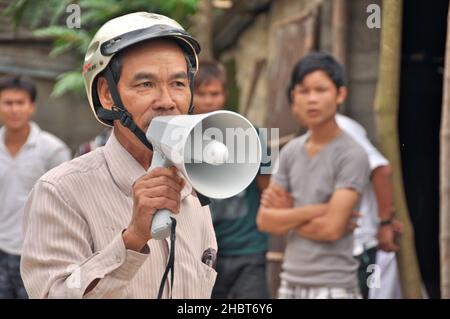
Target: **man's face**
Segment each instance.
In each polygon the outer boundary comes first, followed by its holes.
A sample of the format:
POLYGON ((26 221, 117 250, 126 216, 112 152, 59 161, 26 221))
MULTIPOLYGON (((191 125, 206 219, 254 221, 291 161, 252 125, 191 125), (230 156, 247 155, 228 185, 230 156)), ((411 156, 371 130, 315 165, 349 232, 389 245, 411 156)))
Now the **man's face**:
POLYGON ((313 128, 321 125, 325 123, 335 116, 339 104, 344 102, 346 95, 346 88, 342 87, 338 90, 333 82, 327 74, 323 71, 318 70, 311 73, 304 77, 302 83, 298 83, 291 92, 292 100, 292 104, 291 105, 293 114, 298 122, 308 128, 313 128))
POLYGON ((201 85, 195 90, 194 103, 195 106, 194 111, 195 114, 200 114, 220 110, 224 107, 226 97, 225 90, 219 79, 214 79, 210 81, 201 85))
POLYGON ((25 128, 28 124, 31 118, 35 111, 35 104, 31 100, 29 94, 25 90, 15 89, 5 89, 0 92, 0 119, 7 129, 14 131, 19 131, 25 128))
MULTIPOLYGON (((174 43, 167 41, 152 41, 140 44, 127 51, 122 58, 121 76, 117 86, 120 96, 125 107, 131 114, 136 124, 145 132, 153 118, 162 115, 171 115, 186 114, 188 110, 191 96, 187 72, 187 64, 181 49, 174 43)), ((101 101, 105 107, 111 108, 113 104, 103 78, 103 83, 99 84, 101 101)), ((130 138, 134 138, 134 135, 121 125, 116 127, 130 138)))

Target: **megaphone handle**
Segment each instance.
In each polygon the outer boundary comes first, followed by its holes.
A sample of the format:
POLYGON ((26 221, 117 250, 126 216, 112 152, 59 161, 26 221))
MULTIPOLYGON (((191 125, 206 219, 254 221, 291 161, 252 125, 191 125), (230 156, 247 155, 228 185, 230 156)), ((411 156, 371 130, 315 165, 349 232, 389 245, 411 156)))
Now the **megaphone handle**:
MULTIPOLYGON (((151 233, 151 237, 154 239, 161 240, 166 238, 170 235, 171 227, 172 222, 170 218, 171 214, 172 214, 170 210, 166 209, 161 209, 156 212, 153 217, 152 223, 150 229, 151 233)), ((163 156, 158 150, 154 149, 153 153, 152 162, 151 167, 150 165, 149 171, 150 171, 158 167, 167 167, 171 164, 163 156)))
POLYGON ((163 209, 159 210, 154 214, 151 226, 151 235, 153 239, 161 240, 166 238, 169 237, 171 229, 171 225, 172 223, 170 218, 171 214, 171 211, 167 209, 163 209))

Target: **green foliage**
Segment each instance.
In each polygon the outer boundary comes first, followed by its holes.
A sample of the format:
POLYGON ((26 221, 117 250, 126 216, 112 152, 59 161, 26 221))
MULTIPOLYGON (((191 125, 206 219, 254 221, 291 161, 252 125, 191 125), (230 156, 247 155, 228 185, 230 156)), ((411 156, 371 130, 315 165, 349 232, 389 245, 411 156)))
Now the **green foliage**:
POLYGON ((75 71, 72 71, 59 75, 53 89, 51 96, 54 97, 58 97, 69 91, 79 93, 84 92, 84 86, 83 79, 81 75, 81 68, 75 71))
POLYGON ((35 31, 33 34, 39 37, 49 37, 54 39, 52 52, 50 52, 50 56, 53 57, 66 52, 72 49, 76 49, 80 53, 86 52, 92 36, 82 29, 70 29, 64 26, 57 26, 52 26, 41 28, 35 31))
POLYGON ((50 56, 52 57, 69 52, 76 52, 80 64, 77 69, 60 75, 53 89, 52 96, 59 96, 69 91, 84 94, 83 82, 81 72, 83 58, 91 39, 100 26, 112 18, 125 14, 138 11, 144 11, 164 14, 176 20, 187 29, 189 25, 189 19, 195 12, 198 0, 77 0, 13 0, 0 17, 5 16, 12 17, 15 27, 24 26, 32 29, 35 36, 53 39, 53 46, 50 56), (66 26, 66 19, 70 13, 66 13, 66 7, 72 3, 79 4, 81 13, 81 29, 71 29, 66 26))
POLYGON ((67 6, 76 1, 66 0, 13 0, 5 10, 3 15, 13 17, 14 26, 25 25, 31 29, 35 29, 39 26, 50 25, 56 24, 62 17, 66 13, 65 10, 67 6))

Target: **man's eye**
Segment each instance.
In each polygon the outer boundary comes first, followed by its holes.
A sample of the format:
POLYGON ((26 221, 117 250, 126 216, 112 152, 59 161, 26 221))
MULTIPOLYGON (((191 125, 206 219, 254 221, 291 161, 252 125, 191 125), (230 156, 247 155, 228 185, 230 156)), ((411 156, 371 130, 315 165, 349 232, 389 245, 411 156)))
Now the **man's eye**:
POLYGON ((140 83, 138 86, 146 88, 150 88, 153 87, 153 83, 151 82, 142 82, 144 83, 140 83))
POLYGON ((186 85, 184 82, 180 81, 175 81, 174 84, 175 87, 185 87, 186 85))

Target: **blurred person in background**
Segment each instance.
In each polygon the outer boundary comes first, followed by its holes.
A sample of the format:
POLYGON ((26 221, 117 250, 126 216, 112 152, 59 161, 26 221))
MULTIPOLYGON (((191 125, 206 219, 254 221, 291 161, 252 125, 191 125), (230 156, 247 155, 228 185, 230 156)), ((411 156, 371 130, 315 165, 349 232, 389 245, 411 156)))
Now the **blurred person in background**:
POLYGON ((345 101, 347 94, 343 67, 329 54, 321 52, 313 52, 302 58, 294 67, 288 89, 288 97, 293 115, 299 124, 307 127, 309 131, 303 135, 292 140, 281 150, 276 171, 272 175, 270 185, 263 193, 257 221, 259 228, 263 231, 278 235, 287 234, 287 242, 281 276, 281 284, 278 297, 284 299, 357 299, 361 297, 357 276, 358 261, 353 258, 353 246, 354 212, 358 209, 361 195, 369 179, 369 162, 366 154, 350 135, 341 130, 335 118, 339 105, 345 101))
MULTIPOLYGON (((372 272, 368 266, 377 264, 377 254, 384 252, 394 256, 392 269, 396 271, 395 253, 399 250, 396 238, 403 232, 403 225, 399 220, 395 218, 393 200, 392 169, 387 159, 372 145, 367 136, 366 130, 358 123, 354 120, 341 114, 336 114, 336 120, 340 128, 350 135, 365 151, 368 156, 371 171, 370 176, 370 183, 368 183, 361 196, 361 202, 359 211, 361 215, 358 225, 354 232, 354 242, 353 255, 357 258, 359 263, 358 276, 360 288, 363 298, 368 299, 370 287, 368 281, 372 272)), ((388 298, 400 297, 398 294, 389 293, 389 291, 396 291, 395 286, 398 279, 396 273, 393 274, 391 269, 389 277, 383 278, 383 287, 371 287, 388 298)), ((385 276, 388 271, 384 266, 381 271, 381 276, 385 276)))
POLYGON ((33 83, 19 76, 8 76, 0 79, 0 120, 3 125, 0 129, 0 202, 3 206, 0 210, 0 298, 26 298, 27 296, 20 274, 20 257, 22 249, 22 209, 29 193, 38 179, 47 171, 70 159, 71 155, 67 146, 59 139, 53 135, 40 129, 38 125, 31 120, 36 110, 36 89, 33 83))
MULTIPOLYGON (((256 223, 256 217, 259 206, 261 192, 269 183, 270 175, 258 174, 252 182, 244 191, 233 197, 225 199, 211 199, 210 207, 213 219, 213 223, 218 244, 217 275, 216 283, 211 297, 223 299, 240 299, 244 298, 257 299, 269 298, 267 287, 266 274, 266 263, 265 254, 267 250, 268 240, 267 234, 261 233, 258 229, 256 223)), ((216 61, 202 61, 195 79, 194 114, 200 114, 224 109, 226 100, 226 73, 224 67, 216 61)), ((265 147, 265 140, 261 138, 262 147, 265 147)))

